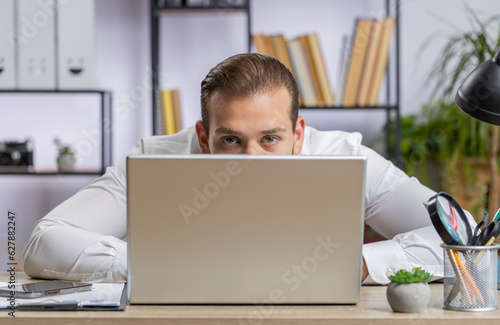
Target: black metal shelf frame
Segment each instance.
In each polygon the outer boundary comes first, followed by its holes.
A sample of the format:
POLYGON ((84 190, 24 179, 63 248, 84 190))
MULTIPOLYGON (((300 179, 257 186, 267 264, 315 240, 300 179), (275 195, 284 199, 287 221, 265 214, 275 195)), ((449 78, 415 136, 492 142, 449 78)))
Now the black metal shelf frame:
MULTIPOLYGON (((400 166, 400 138, 401 134, 400 107, 400 0, 385 0, 385 10, 386 16, 390 16, 395 18, 395 38, 393 54, 390 52, 389 63, 387 66, 386 81, 386 101, 387 105, 356 107, 334 106, 324 107, 301 107, 300 110, 330 110, 328 112, 344 110, 385 110, 387 127, 385 136, 387 145, 391 142, 391 132, 395 134, 393 138, 394 144, 392 158, 395 163, 400 166), (395 103, 391 105, 391 87, 392 78, 395 78, 395 103), (395 60, 395 72, 392 71, 390 61, 395 60)), ((151 36, 151 56, 152 78, 152 110, 153 134, 156 135, 159 129, 158 125, 159 123, 157 114, 160 104, 156 94, 159 87, 159 17, 165 13, 176 12, 190 13, 198 11, 209 12, 226 11, 230 12, 235 11, 243 11, 247 13, 247 18, 248 52, 250 52, 252 43, 251 30, 251 19, 250 0, 247 0, 245 7, 233 7, 235 8, 213 6, 209 7, 187 7, 187 6, 168 8, 159 5, 160 0, 150 0, 151 36)))
POLYGON ((17 90, 10 90, 0 89, 0 93, 29 93, 52 94, 98 94, 100 97, 100 107, 101 113, 100 117, 101 139, 101 167, 99 171, 94 172, 78 171, 70 173, 44 172, 40 172, 24 173, 20 172, 8 173, 0 173, 2 175, 81 175, 101 175, 105 172, 106 168, 112 164, 112 92, 107 90, 89 89, 65 90, 39 90, 35 89, 17 90))
POLYGON ((245 12, 247 15, 247 28, 248 52, 250 52, 252 43, 251 32, 250 5, 250 0, 247 0, 245 6, 231 7, 226 6, 222 7, 213 6, 207 7, 189 7, 185 6, 179 7, 170 7, 166 8, 160 5, 161 0, 150 0, 150 17, 151 23, 150 29, 151 43, 151 59, 152 81, 152 109, 153 135, 158 134, 159 126, 159 122, 157 114, 160 105, 157 94, 157 90, 159 89, 159 44, 160 40, 159 29, 159 18, 166 13, 174 12, 193 13, 197 11, 200 12, 200 11, 208 13, 227 12, 245 12))

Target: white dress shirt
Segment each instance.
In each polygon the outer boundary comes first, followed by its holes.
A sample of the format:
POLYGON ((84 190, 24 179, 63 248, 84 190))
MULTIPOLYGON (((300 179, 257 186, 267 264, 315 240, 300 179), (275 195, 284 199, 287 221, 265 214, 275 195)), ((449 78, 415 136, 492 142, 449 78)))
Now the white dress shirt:
MULTIPOLYGON (((117 165, 108 168, 105 174, 51 211, 36 224, 26 249, 24 265, 25 271, 29 276, 39 278, 93 281, 122 282, 127 280, 126 173, 126 160, 122 159, 117 165)), ((388 240, 363 245, 363 256, 370 274, 365 283, 389 283, 386 273, 419 266, 438 277, 443 277, 443 254, 440 246, 441 240, 432 225, 423 203, 436 193, 420 184, 417 179, 409 177, 387 160, 372 150, 361 144, 361 134, 338 131, 323 132, 306 126, 304 145, 301 155, 362 155, 367 157, 367 171, 365 201, 365 222, 388 240)), ((142 138, 129 154, 178 154, 201 153, 194 127, 189 127, 174 135, 168 136, 157 136, 142 138)))

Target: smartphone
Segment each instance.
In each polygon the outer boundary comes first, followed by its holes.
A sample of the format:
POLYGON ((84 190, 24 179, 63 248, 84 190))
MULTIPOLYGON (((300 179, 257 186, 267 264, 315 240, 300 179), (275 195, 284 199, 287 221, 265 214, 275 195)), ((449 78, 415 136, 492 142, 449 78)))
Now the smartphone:
POLYGON ((65 281, 47 281, 45 282, 40 282, 25 284, 20 284, 0 287, 0 296, 5 297, 9 297, 13 296, 17 298, 38 298, 55 295, 72 293, 85 291, 89 291, 93 288, 91 283, 65 281))

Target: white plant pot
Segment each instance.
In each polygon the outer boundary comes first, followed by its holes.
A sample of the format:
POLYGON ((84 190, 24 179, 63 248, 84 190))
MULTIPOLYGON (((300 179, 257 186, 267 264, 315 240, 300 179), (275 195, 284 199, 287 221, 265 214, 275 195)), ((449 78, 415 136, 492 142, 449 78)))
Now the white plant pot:
POLYGON ((415 313, 422 312, 429 304, 431 293, 430 289, 427 283, 412 283, 402 284, 391 282, 387 288, 387 299, 392 309, 397 312, 415 313))
POLYGON ((76 160, 74 155, 70 154, 62 154, 64 155, 59 155, 57 159, 58 171, 63 173, 66 172, 73 172, 74 170, 76 160))

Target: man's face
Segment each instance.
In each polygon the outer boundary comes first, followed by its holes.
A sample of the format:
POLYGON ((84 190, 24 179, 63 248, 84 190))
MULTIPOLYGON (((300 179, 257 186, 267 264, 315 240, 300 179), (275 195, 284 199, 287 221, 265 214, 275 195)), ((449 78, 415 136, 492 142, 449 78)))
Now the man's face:
POLYGON ((299 154, 302 148, 305 123, 302 117, 298 118, 295 129, 292 129, 292 122, 290 118, 291 97, 285 87, 278 90, 270 93, 262 93, 245 98, 240 98, 224 95, 220 93, 214 93, 210 99, 211 109, 209 123, 209 134, 206 133, 200 120, 196 126, 200 147, 203 153, 232 154, 299 154))

